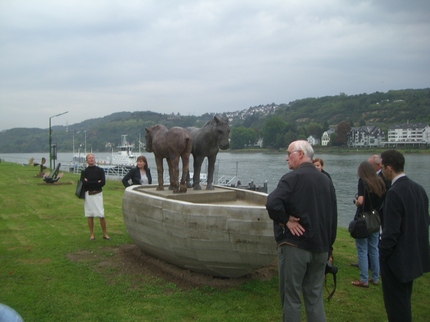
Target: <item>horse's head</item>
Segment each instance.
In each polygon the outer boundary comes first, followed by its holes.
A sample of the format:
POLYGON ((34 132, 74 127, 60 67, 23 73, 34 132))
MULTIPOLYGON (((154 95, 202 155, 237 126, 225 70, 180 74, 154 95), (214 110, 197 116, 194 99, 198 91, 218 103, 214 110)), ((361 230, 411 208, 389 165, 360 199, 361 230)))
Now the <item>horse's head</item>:
POLYGON ((154 152, 153 147, 153 142, 156 135, 163 132, 167 132, 168 130, 164 125, 160 124, 157 124, 148 128, 145 128, 146 134, 145 132, 146 146, 146 151, 149 152, 154 152))
POLYGON ((229 145, 229 136, 230 130, 228 122, 228 119, 224 118, 220 118, 216 116, 214 116, 214 120, 216 125, 216 133, 218 138, 219 148, 223 150, 224 150, 228 149, 229 145))
POLYGON ((147 148, 145 148, 147 152, 153 152, 152 147, 152 137, 153 131, 154 126, 147 128, 145 128, 146 134, 145 132, 146 147, 147 148))

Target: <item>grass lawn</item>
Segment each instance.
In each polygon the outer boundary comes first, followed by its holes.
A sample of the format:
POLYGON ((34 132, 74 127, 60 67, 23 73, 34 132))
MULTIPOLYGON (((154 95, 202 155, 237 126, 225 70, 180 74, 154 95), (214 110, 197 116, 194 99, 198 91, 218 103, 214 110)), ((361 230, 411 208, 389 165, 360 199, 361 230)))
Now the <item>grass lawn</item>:
MULTIPOLYGON (((66 173, 57 184, 45 185, 41 178, 35 178, 39 168, 0 162, 0 302, 14 308, 27 321, 235 321, 281 321, 282 316, 277 287, 279 282, 276 276, 268 280, 249 279, 244 283, 221 289, 210 286, 190 287, 184 288, 169 281, 149 274, 138 277, 126 274, 116 266, 102 266, 113 259, 119 248, 133 243, 126 233, 122 217, 122 201, 123 187, 121 182, 108 181, 104 189, 105 209, 108 231, 112 241, 102 240, 98 220, 95 221, 96 240, 90 243, 87 223, 83 213, 83 201, 73 196, 78 175, 66 173), (72 260, 73 256, 85 253, 84 260, 72 260)), ((356 259, 354 242, 345 229, 339 228, 334 250, 335 263, 339 269, 337 276, 337 290, 331 301, 325 303, 327 321, 386 321, 381 286, 370 285, 369 289, 351 287, 351 281, 359 278, 358 269, 350 266, 356 259)), ((412 304, 414 321, 429 321, 430 273, 415 281, 412 304)), ((332 281, 329 275, 328 290, 332 289, 332 281)))

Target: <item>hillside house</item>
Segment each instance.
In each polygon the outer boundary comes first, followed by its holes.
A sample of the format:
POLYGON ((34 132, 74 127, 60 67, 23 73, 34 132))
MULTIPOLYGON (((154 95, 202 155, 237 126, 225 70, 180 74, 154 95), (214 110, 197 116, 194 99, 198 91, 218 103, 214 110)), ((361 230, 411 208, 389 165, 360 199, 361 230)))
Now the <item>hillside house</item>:
POLYGON ((307 139, 308 143, 312 145, 319 145, 320 143, 320 139, 315 138, 314 136, 310 135, 307 139))
POLYGON ((321 145, 323 146, 327 146, 330 141, 330 137, 334 132, 335 134, 335 129, 332 128, 324 132, 321 138, 321 145))
POLYGON ((350 131, 347 135, 347 147, 377 147, 383 145, 385 140, 385 134, 379 127, 373 126, 363 126, 359 127, 352 127, 350 131))
POLYGON ((260 137, 256 143, 254 143, 254 147, 258 147, 262 148, 263 146, 263 139, 261 138, 260 137))

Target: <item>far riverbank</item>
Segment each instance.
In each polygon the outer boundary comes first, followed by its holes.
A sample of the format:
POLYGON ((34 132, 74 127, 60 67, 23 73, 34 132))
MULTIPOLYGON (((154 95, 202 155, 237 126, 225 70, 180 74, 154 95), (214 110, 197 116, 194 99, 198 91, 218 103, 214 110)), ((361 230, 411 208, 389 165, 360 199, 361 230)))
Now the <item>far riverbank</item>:
MULTIPOLYGON (((335 147, 313 146, 315 154, 371 154, 380 154, 384 151, 391 149, 391 147, 377 148, 357 148, 335 147)), ((220 153, 226 152, 235 153, 285 153, 287 148, 280 149, 260 148, 253 148, 235 149, 229 149, 225 151, 220 150, 220 153)), ((404 154, 430 154, 430 147, 399 147, 393 148, 404 154)))

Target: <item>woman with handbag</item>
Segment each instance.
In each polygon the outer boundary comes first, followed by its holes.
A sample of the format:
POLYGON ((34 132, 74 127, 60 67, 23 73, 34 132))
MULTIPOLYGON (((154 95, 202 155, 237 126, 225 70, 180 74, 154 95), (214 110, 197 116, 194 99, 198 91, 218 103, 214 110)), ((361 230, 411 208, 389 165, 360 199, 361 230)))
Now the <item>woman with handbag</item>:
POLYGON ((103 169, 95 165, 95 155, 91 153, 86 156, 87 167, 81 173, 81 179, 85 193, 84 208, 85 216, 88 221, 88 225, 90 232, 90 241, 95 240, 94 229, 94 217, 99 217, 101 226, 103 233, 103 239, 110 240, 110 238, 107 234, 106 227, 106 222, 104 214, 103 195, 102 188, 105 184, 105 174, 103 169))
MULTIPOLYGON (((360 213, 373 213, 378 211, 381 207, 386 189, 385 184, 381 177, 377 175, 372 165, 367 160, 360 163, 357 172, 358 176, 359 176, 357 197, 354 204, 362 209, 357 212, 356 216, 360 213)), ((379 285, 379 275, 380 271, 379 266, 379 255, 378 250, 379 232, 379 231, 369 233, 367 238, 359 238, 355 239, 358 261, 360 272, 360 279, 352 282, 353 286, 368 288, 369 282, 375 285, 379 285), (369 260, 372 273, 372 277, 368 279, 369 269, 369 260)))

